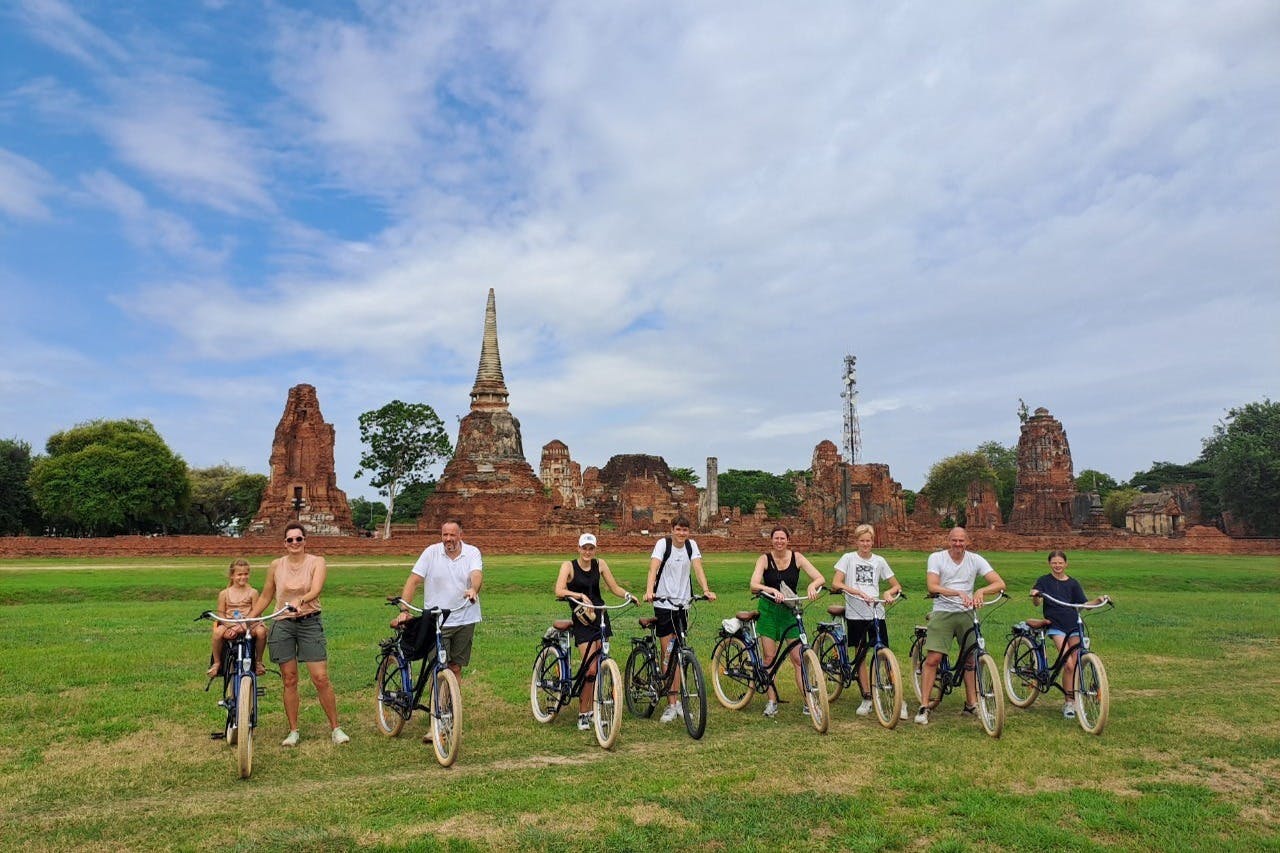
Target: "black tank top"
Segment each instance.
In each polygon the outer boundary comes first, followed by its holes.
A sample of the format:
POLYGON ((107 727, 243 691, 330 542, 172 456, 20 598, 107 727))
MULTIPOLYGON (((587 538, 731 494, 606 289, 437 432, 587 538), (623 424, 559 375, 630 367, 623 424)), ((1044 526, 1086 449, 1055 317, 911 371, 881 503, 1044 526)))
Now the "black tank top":
POLYGON ((785 582, 794 593, 798 590, 800 572, 795 552, 793 549, 790 564, 786 569, 778 569, 770 552, 766 552, 767 567, 763 573, 762 579, 764 584, 775 589, 781 589, 781 584, 785 582))
POLYGON ((572 576, 566 586, 569 591, 586 595, 594 605, 604 605, 600 587, 599 561, 592 558, 590 570, 584 570, 575 558, 572 562, 572 576))

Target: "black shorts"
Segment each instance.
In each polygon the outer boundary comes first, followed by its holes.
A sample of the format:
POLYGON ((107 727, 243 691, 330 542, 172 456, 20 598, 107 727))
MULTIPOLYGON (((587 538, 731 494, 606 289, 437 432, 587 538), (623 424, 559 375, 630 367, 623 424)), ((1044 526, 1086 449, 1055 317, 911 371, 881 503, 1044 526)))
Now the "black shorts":
POLYGON ((659 637, 665 637, 675 634, 678 626, 681 630, 687 631, 687 611, 666 609, 655 605, 654 612, 656 619, 656 629, 659 637))
MULTIPOLYGON (((572 626, 572 631, 575 643, 579 645, 600 640, 599 618, 597 614, 589 623, 583 623, 575 616, 572 626)), ((608 614, 605 614, 605 636, 611 636, 611 627, 608 614)))
POLYGON ((869 650, 873 647, 876 634, 872 631, 878 631, 881 644, 889 645, 885 620, 879 619, 873 619, 851 620, 846 618, 847 645, 852 655, 861 646, 865 644, 869 650))

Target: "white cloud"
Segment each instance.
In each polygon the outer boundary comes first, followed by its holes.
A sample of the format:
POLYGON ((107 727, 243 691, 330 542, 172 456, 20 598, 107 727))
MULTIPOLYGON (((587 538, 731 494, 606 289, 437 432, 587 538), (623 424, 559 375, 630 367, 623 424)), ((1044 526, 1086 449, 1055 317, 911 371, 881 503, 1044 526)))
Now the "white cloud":
POLYGON ((0 211, 16 219, 49 219, 50 212, 44 199, 55 191, 53 178, 37 164, 10 151, 0 148, 0 211))
POLYGON ((81 184, 91 197, 120 216, 130 239, 142 248, 158 248, 177 257, 205 266, 212 266, 224 259, 227 252, 214 252, 205 247, 197 230, 184 218, 170 212, 154 208, 141 192, 109 172, 101 170, 80 176, 81 184))

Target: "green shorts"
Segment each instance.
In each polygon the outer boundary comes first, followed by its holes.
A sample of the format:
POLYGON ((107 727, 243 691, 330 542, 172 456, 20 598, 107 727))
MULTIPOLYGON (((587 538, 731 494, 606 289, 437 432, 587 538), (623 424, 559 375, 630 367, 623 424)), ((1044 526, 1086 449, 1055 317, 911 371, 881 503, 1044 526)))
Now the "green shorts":
POLYGON ((451 628, 445 628, 441 633, 441 637, 448 663, 456 665, 460 667, 468 665, 470 660, 476 622, 451 628))
POLYGON ((780 643, 786 639, 798 636, 794 612, 790 609, 767 599, 761 598, 759 604, 760 615, 757 624, 757 632, 758 636, 771 639, 780 643))
POLYGON ((972 615, 967 611, 956 612, 935 610, 930 614, 925 647, 927 651, 949 654, 952 643, 961 644, 965 635, 973 626, 972 615))
POLYGON ((327 661, 327 649, 320 613, 297 619, 278 619, 273 623, 267 641, 271 659, 274 663, 279 664, 294 660, 305 663, 327 661))

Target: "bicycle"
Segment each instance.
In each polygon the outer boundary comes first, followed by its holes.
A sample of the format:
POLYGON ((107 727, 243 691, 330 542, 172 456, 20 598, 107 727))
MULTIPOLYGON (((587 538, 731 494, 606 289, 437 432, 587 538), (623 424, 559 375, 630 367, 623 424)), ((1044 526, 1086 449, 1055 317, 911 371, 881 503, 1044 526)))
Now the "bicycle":
MULTIPOLYGON (((532 668, 530 695, 532 714, 537 722, 550 724, 564 706, 581 693, 592 664, 596 664, 595 686, 591 719, 595 736, 602 749, 612 749, 619 734, 622 701, 622 677, 617 664, 610 656, 610 643, 606 615, 608 610, 622 610, 639 604, 634 597, 628 597, 621 605, 591 605, 598 618, 596 638, 591 641, 599 644, 581 662, 575 674, 570 676, 571 651, 573 647, 572 620, 555 620, 543 635, 532 668)), ((579 603, 575 611, 582 612, 587 609, 579 603)), ((567 597, 558 600, 577 602, 567 597)))
MULTIPOLYGON (((293 605, 287 605, 271 614, 254 618, 218 616, 214 611, 204 611, 195 621, 210 619, 224 625, 242 625, 247 627, 243 634, 224 643, 223 647, 220 673, 223 681, 222 697, 217 704, 226 710, 226 720, 223 730, 212 735, 212 739, 221 739, 235 748, 239 778, 249 778, 252 772, 253 758, 253 734, 258 718, 258 699, 266 690, 258 686, 254 662, 254 643, 252 635, 247 626, 267 621, 287 612, 295 612, 293 605)), ((213 675, 206 686, 206 693, 217 676, 213 675)))
POLYGON ((1075 657, 1075 705, 1076 717, 1085 733, 1100 735, 1109 716, 1109 683, 1101 659, 1092 651, 1083 613, 1105 607, 1114 610, 1114 605, 1107 595, 1097 604, 1068 604, 1042 592, 1039 596, 1054 604, 1071 608, 1076 612, 1077 628, 1069 634, 1052 667, 1048 665, 1046 650, 1046 630, 1051 623, 1046 619, 1029 619, 1012 626, 1004 657, 1003 680, 1009 700, 1018 708, 1030 707, 1040 693, 1056 687, 1066 696, 1069 692, 1059 679, 1059 674, 1071 656, 1075 657), (1079 635, 1079 642, 1069 642, 1075 635, 1079 635))
POLYGON ((801 675, 802 691, 812 726, 820 733, 825 733, 829 726, 829 702, 826 683, 818 657, 809 643, 803 620, 803 612, 809 601, 805 596, 777 598, 777 603, 791 605, 796 621, 797 636, 778 649, 771 664, 763 664, 755 624, 759 617, 759 611, 738 611, 733 618, 724 620, 712 653, 712 681, 717 698, 721 705, 730 710, 739 710, 745 707, 756 692, 765 693, 775 685, 775 677, 783 662, 798 645, 801 650, 801 675))
MULTIPOLYGON (((904 715, 904 703, 899 663, 892 650, 882 642, 884 618, 875 618, 876 628, 872 645, 863 642, 857 647, 853 661, 849 659, 845 620, 846 608, 842 604, 827 606, 828 614, 836 618, 828 622, 819 622, 814 647, 826 680, 829 701, 837 701, 845 688, 859 682, 859 672, 869 650, 872 658, 867 662, 870 694, 862 696, 871 700, 878 721, 884 728, 893 729, 904 715)), ((886 611, 907 595, 900 592, 893 600, 875 599, 869 602, 873 608, 880 607, 886 611)))
POLYGON ((631 637, 632 648, 624 669, 624 695, 627 708, 635 717, 650 718, 660 700, 672 695, 672 685, 677 671, 681 674, 679 697, 686 730, 691 738, 700 739, 706 730, 706 695, 704 675, 696 654, 687 641, 687 619, 692 601, 706 601, 705 595, 694 595, 689 604, 681 604, 666 598, 654 598, 655 604, 660 602, 672 609, 675 629, 670 648, 665 651, 666 662, 665 667, 659 663, 659 639, 657 635, 657 616, 639 618, 639 626, 648 631, 643 637, 631 637))
POLYGON ((422 658, 417 679, 412 678, 412 648, 407 646, 407 622, 396 626, 394 635, 381 642, 375 680, 376 695, 375 723, 381 733, 390 737, 398 736, 415 710, 427 711, 431 719, 430 738, 436 760, 442 767, 449 767, 457 760, 462 736, 462 708, 460 684, 456 675, 447 665, 447 654, 443 644, 442 629, 451 612, 437 607, 422 609, 396 596, 387 599, 387 605, 414 612, 433 621, 424 626, 419 623, 419 630, 431 630, 435 648, 422 658), (430 685, 429 706, 421 705, 422 695, 430 685))
MULTIPOLYGON (((993 738, 1000 738, 1005 720, 1004 693, 999 687, 999 674, 994 658, 987 650, 978 617, 978 608, 967 608, 974 625, 963 634, 958 660, 964 663, 953 668, 946 653, 941 659, 929 698, 923 695, 921 678, 926 651, 925 646, 927 631, 926 626, 916 626, 910 654, 914 689, 920 705, 931 710, 939 705, 943 697, 962 685, 965 671, 974 671, 978 715, 986 733, 993 738)), ((987 609, 994 609, 1004 604, 1010 597, 1002 591, 993 605, 989 605, 987 609)))

